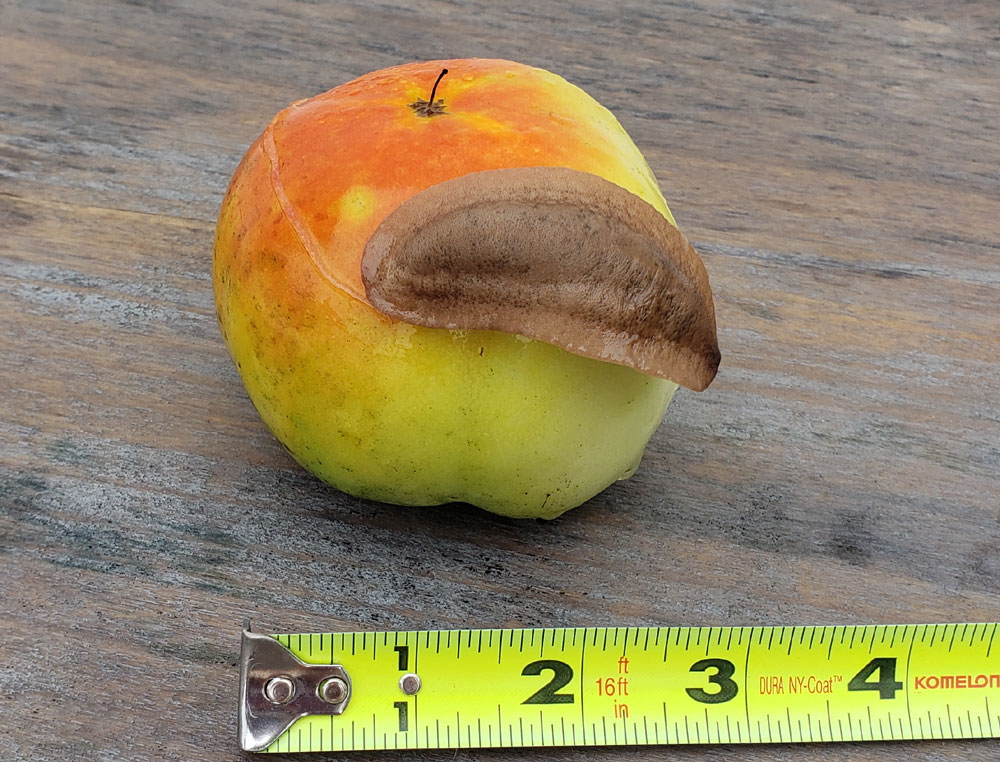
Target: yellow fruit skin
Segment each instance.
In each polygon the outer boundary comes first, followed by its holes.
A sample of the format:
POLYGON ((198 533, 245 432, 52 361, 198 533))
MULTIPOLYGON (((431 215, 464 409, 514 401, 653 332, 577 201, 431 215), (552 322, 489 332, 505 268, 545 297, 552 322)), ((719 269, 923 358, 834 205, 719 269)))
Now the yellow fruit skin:
POLYGON ((545 343, 490 331, 452 331, 407 325, 382 316, 367 303, 360 280, 360 257, 370 233, 399 203, 428 186, 476 170, 535 165, 565 166, 600 175, 638 194, 673 221, 644 159, 611 114, 583 92, 553 74, 505 61, 470 60, 415 64, 375 73, 281 112, 244 156, 222 204, 216 236, 213 279, 222 334, 252 400, 266 424, 303 466, 346 493, 405 506, 464 501, 506 516, 552 518, 581 503, 633 471, 677 386, 622 366, 580 357, 545 343), (448 113, 430 118, 417 116, 407 104, 423 96, 444 66, 457 83, 450 91, 445 77, 438 92, 448 113))

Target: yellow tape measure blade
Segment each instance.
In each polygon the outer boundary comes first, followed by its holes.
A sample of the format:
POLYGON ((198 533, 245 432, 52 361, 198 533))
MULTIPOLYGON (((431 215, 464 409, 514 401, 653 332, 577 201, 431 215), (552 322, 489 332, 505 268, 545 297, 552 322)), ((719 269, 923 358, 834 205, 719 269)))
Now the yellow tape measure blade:
POLYGON ((667 628, 573 628, 278 635, 272 640, 289 654, 281 666, 262 662, 244 640, 241 743, 246 749, 245 724, 266 725, 273 737, 258 731, 252 749, 274 752, 495 747, 809 742, 1000 737, 1000 646, 997 623, 923 625, 667 628))

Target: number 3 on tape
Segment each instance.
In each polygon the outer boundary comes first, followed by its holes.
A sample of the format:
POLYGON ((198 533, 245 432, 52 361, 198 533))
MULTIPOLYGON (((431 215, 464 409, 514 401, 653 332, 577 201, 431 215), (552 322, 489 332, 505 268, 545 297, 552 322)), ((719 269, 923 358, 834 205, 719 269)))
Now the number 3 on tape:
POLYGON ((244 630, 241 655, 240 745, 246 751, 284 752, 495 747, 811 742, 1000 737, 1000 641, 997 623, 917 625, 671 628, 581 628, 383 632, 262 636, 244 630))

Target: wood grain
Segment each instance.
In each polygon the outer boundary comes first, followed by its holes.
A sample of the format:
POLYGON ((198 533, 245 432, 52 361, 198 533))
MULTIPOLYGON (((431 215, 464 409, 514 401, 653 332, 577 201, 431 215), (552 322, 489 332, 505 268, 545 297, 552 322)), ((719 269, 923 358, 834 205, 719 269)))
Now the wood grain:
MULTIPOLYGON (((238 632, 245 615, 262 631, 481 626, 996 621, 1000 613, 1000 275, 999 9, 990 2, 663 2, 208 3, 80 1, 0 4, 0 573, 0 758, 19 760, 241 759, 235 743, 238 632), (469 55, 507 57, 552 69, 587 89, 615 112, 649 158, 682 228, 702 252, 714 287, 724 364, 709 392, 678 394, 637 475, 554 522, 513 522, 460 506, 409 510, 355 500, 324 486, 297 467, 259 422, 218 336, 209 275, 214 218, 228 179, 245 149, 279 107, 368 71, 408 60, 469 55)), ((525 759, 994 760, 1000 742, 526 751, 525 759)), ((506 751, 369 755, 373 759, 507 759, 506 751)))

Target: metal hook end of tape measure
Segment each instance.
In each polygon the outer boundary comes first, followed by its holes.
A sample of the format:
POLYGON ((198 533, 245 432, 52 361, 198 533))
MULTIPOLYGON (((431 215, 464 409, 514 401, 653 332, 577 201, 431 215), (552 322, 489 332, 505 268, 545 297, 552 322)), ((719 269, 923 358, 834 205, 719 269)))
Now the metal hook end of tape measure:
POLYGON ((351 679, 342 665, 313 665, 302 662, 272 637, 251 633, 248 620, 242 632, 240 664, 240 685, 239 744, 243 751, 262 751, 282 735, 297 719, 309 715, 340 715, 351 700, 351 679))

